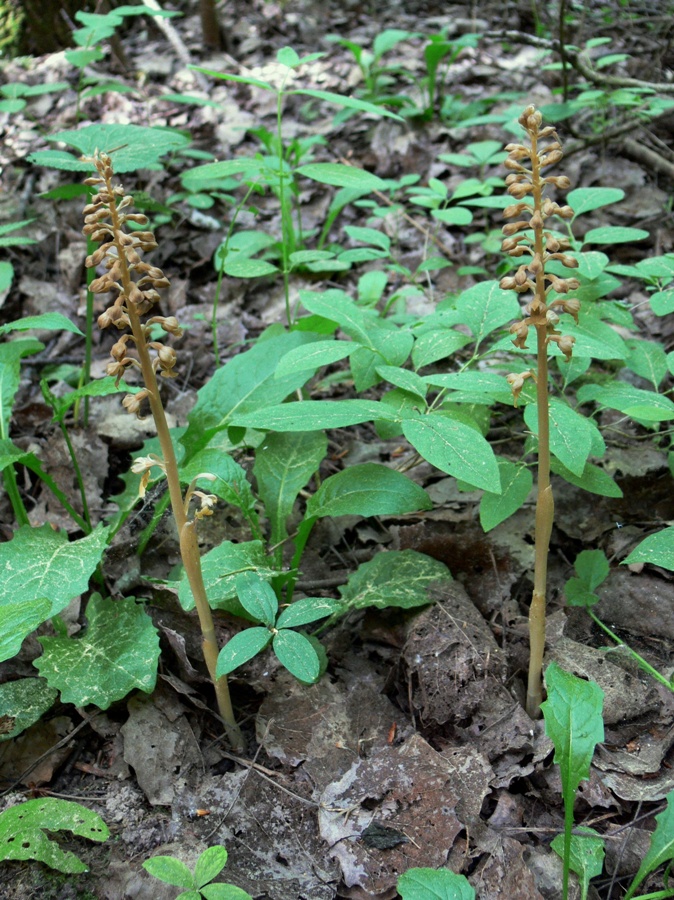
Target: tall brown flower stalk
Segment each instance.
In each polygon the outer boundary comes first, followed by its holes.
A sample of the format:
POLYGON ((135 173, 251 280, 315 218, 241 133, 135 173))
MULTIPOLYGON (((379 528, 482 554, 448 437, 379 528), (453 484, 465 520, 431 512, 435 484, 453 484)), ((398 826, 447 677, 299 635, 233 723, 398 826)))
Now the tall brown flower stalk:
POLYGON ((158 247, 153 233, 148 231, 127 231, 129 221, 140 226, 147 225, 147 217, 130 211, 134 200, 117 184, 113 184, 113 169, 110 156, 97 152, 91 160, 98 174, 85 180, 85 184, 96 188, 96 193, 84 210, 85 224, 83 233, 101 245, 86 261, 87 268, 102 265, 107 271, 91 283, 90 288, 93 293, 116 292, 114 303, 97 319, 100 328, 113 326, 124 332, 113 346, 107 372, 119 381, 130 367, 139 369, 145 388, 124 398, 123 405, 130 412, 139 415, 142 404, 147 399, 154 420, 162 455, 137 459, 132 467, 134 472, 142 473, 141 494, 145 491, 152 467, 158 466, 165 474, 173 513, 178 531, 181 556, 195 603, 202 633, 202 647, 207 667, 215 688, 218 707, 231 744, 237 750, 243 750, 243 738, 234 716, 226 677, 216 678, 218 647, 211 610, 206 595, 197 540, 196 526, 199 519, 210 514, 217 497, 196 489, 198 478, 214 478, 206 473, 196 477, 182 496, 176 458, 160 394, 157 377, 172 378, 177 360, 175 350, 150 336, 152 325, 158 325, 168 334, 179 337, 183 334, 175 317, 157 315, 143 319, 160 298, 157 290, 170 284, 160 268, 143 261, 142 254, 158 247), (199 501, 199 506, 190 517, 190 507, 193 500, 199 501))
POLYGON ((530 327, 536 330, 537 370, 507 375, 516 403, 526 379, 533 378, 536 385, 538 429, 538 468, 535 525, 535 553, 534 584, 529 616, 530 654, 526 708, 531 717, 539 717, 542 698, 542 670, 545 642, 547 567, 550 539, 554 517, 554 501, 550 479, 550 442, 548 384, 548 353, 550 343, 556 343, 568 362, 571 358, 575 337, 561 334, 556 328, 560 312, 568 313, 578 322, 579 300, 558 298, 548 302, 549 293, 565 294, 578 288, 579 282, 574 278, 561 278, 545 270, 548 262, 555 259, 568 268, 578 267, 578 261, 564 252, 570 250, 570 241, 546 230, 545 221, 553 216, 572 218, 573 210, 568 206, 562 206, 545 196, 547 185, 566 192, 571 184, 566 176, 542 176, 543 169, 560 161, 564 155, 554 127, 542 127, 542 114, 529 105, 518 119, 528 137, 529 145, 511 143, 505 148, 510 153, 504 164, 510 172, 506 179, 507 189, 516 202, 504 210, 504 218, 521 220, 504 225, 502 249, 510 256, 526 258, 514 274, 501 279, 501 288, 534 295, 524 306, 525 319, 510 326, 516 346, 525 350, 530 327))

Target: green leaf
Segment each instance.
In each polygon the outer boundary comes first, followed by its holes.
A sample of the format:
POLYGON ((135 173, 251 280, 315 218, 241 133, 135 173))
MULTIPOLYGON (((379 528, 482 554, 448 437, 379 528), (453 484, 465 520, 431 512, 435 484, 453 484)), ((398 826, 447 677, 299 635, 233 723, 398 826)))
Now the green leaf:
POLYGON ((216 71, 197 66, 189 66, 190 69, 197 71, 214 78, 246 84, 264 89, 276 93, 276 89, 271 83, 248 76, 241 76, 223 72, 216 71))
MULTIPOLYGON (((401 117, 381 106, 354 97, 321 90, 311 89, 297 89, 299 90, 287 91, 286 93, 313 97, 319 99, 350 109, 373 114, 379 117, 386 117, 394 119, 398 121, 402 121, 401 117)), ((316 164, 319 165, 339 165, 337 164, 316 164)))
POLYGON ((338 600, 327 598, 310 597, 294 601, 282 611, 276 622, 276 628, 291 628, 306 625, 336 613, 343 608, 343 604, 338 600))
POLYGON ((674 790, 666 795, 667 806, 662 812, 655 816, 657 826, 651 837, 649 849, 641 864, 637 873, 625 896, 625 900, 631 900, 637 888, 646 877, 653 872, 661 865, 674 859, 674 790))
POLYGON ((548 666, 545 675, 548 699, 540 705, 545 721, 545 730, 555 747, 554 760, 560 767, 564 808, 564 840, 563 857, 565 870, 570 869, 570 851, 573 821, 573 810, 576 793, 580 782, 590 778, 590 767, 596 744, 604 741, 604 729, 602 717, 603 692, 597 683, 586 681, 564 671, 554 662, 548 666))
POLYGON ((19 339, 9 342, 0 345, 0 434, 7 434, 11 410, 19 384, 20 372, 20 361, 22 357, 39 352, 45 346, 33 338, 28 339, 19 339))
POLYGON ((383 232, 373 228, 346 225, 344 228, 345 232, 354 240, 373 245, 387 252, 390 250, 391 239, 383 232))
POLYGON ((214 879, 222 870, 226 865, 228 857, 227 851, 225 847, 216 845, 208 848, 201 854, 197 861, 194 872, 194 883, 195 887, 200 888, 214 879))
MULTIPOLYGON (((586 900, 590 879, 601 874, 603 870, 604 852, 604 839, 594 830, 586 826, 578 826, 576 835, 572 833, 570 847, 570 869, 578 875, 581 889, 581 900, 586 900)), ((564 840, 563 835, 557 835, 551 843, 551 847, 560 857, 564 857, 564 840)))
POLYGON ((533 477, 529 468, 523 465, 518 465, 510 461, 501 459, 498 463, 502 490, 502 494, 484 493, 480 503, 480 522, 483 529, 486 533, 508 518, 522 506, 532 489, 533 477))
POLYGON ((261 164, 259 160, 248 157, 239 157, 231 159, 210 163, 195 167, 183 173, 181 180, 184 187, 191 192, 198 192, 202 190, 206 190, 212 186, 213 182, 237 174, 244 174, 249 177, 261 171, 261 164))
POLYGON ((135 689, 150 693, 154 689, 160 651, 157 631, 143 605, 130 598, 116 600, 106 599, 95 593, 88 602, 86 614, 89 626, 82 637, 39 637, 44 653, 33 663, 50 685, 60 691, 62 701, 80 707, 93 703, 103 710, 135 689))
POLYGON ((567 203, 574 211, 574 219, 580 215, 592 211, 601 207, 619 202, 623 199, 625 195, 623 190, 615 188, 599 187, 586 187, 573 190, 567 194, 567 203))
POLYGON ((589 230, 584 236, 583 243, 604 244, 631 243, 631 242, 644 240, 649 237, 649 232, 643 229, 620 226, 604 226, 589 230))
POLYGON ((577 397, 580 404, 593 400, 603 407, 613 408, 634 419, 645 422, 656 422, 674 419, 674 403, 667 397, 654 391, 650 391, 637 388, 625 382, 613 382, 605 385, 587 384, 582 386, 578 391, 577 397))
POLYGON ((273 650, 280 662, 292 675, 305 684, 311 684, 316 682, 320 676, 321 665, 318 655, 308 638, 300 633, 286 629, 280 629, 273 639, 273 650))
MULTIPOLYGON (((73 131, 65 131, 47 136, 48 140, 54 142, 62 142, 74 147, 81 155, 91 157, 96 150, 107 152, 114 150, 112 157, 115 173, 119 174, 153 166, 165 155, 183 149, 189 145, 190 139, 181 133, 172 130, 128 124, 92 124, 73 131)), ((61 154, 61 160, 65 157, 72 161, 72 165, 59 165, 56 158, 60 151, 40 151, 30 155, 29 159, 32 163, 79 171, 93 171, 93 164, 86 162, 82 162, 69 154, 61 154)))
POLYGON ((236 592, 243 607, 252 617, 256 621, 270 627, 274 625, 278 609, 278 600, 272 587, 255 572, 247 571, 235 575, 235 586, 236 592))
POLYGON ((473 214, 469 209, 463 206, 457 206, 440 210, 431 210, 431 216, 439 221, 449 225, 464 226, 469 225, 473 220, 473 214))
POLYGON ((567 580, 564 586, 564 595, 568 606, 586 608, 591 607, 598 603, 600 598, 591 590, 587 586, 580 578, 572 578, 567 580))
POLYGON ((84 873, 88 869, 74 853, 62 850, 58 843, 49 839, 45 832, 70 831, 76 836, 99 842, 105 841, 109 836, 109 830, 99 815, 78 803, 55 798, 32 799, 11 807, 0 813, 0 860, 36 860, 64 873, 84 873))
POLYGON ((14 274, 14 269, 12 264, 5 260, 0 260, 0 294, 4 294, 8 290, 12 283, 14 274))
POLYGON ((210 446, 198 452, 187 463, 179 465, 179 475, 182 483, 188 484, 200 474, 207 473, 216 476, 216 481, 205 481, 204 485, 209 493, 213 493, 230 505, 240 508, 251 522, 258 526, 258 515, 255 507, 256 501, 244 469, 227 453, 215 446, 210 446))
POLYGON ((58 695, 57 691, 49 686, 44 679, 31 677, 3 683, 0 687, 0 717, 8 717, 13 720, 12 730, 7 733, 0 734, 0 742, 14 738, 41 718, 44 713, 53 705, 58 695))
MULTIPOLYGON (((550 448, 555 457, 574 474, 578 476, 582 475, 592 447, 592 433, 596 428, 594 422, 576 411, 557 398, 551 397, 549 401, 550 448)), ((524 421, 533 434, 538 435, 538 403, 530 403, 524 408, 524 421)))
POLYGON ((274 406, 245 414, 234 414, 232 424, 260 429, 292 432, 340 428, 375 420, 398 421, 398 416, 380 402, 365 400, 319 401, 306 400, 274 406))
POLYGON ((418 868, 413 868, 402 874, 398 880, 397 888, 402 900, 475 900, 475 892, 465 876, 456 874, 446 869, 418 868))
POLYGON ((581 552, 576 558, 574 565, 577 574, 581 581, 592 591, 605 581, 609 573, 609 563, 603 551, 599 550, 587 550, 581 552))
POLYGON ((292 48, 288 46, 282 48, 278 51, 276 56, 277 62, 289 68, 294 68, 299 64, 300 58, 296 51, 292 48))
POLYGON ((253 900, 250 894, 238 887, 230 884, 217 883, 217 884, 208 885, 201 888, 201 893, 205 900, 253 900))
POLYGON ((423 378, 415 373, 397 366, 377 366, 377 373, 390 383, 410 393, 414 394, 422 400, 422 408, 426 408, 426 403, 425 398, 428 388, 423 378))
POLYGON ((282 378, 275 378, 275 370, 278 363, 289 350, 315 340, 314 335, 300 332, 292 332, 260 341, 250 349, 228 361, 227 365, 220 367, 199 391, 197 401, 188 418, 189 425, 181 440, 190 456, 204 447, 215 433, 230 426, 238 416, 278 403, 305 383, 306 377, 305 373, 292 373, 282 378))
POLYGON ((478 431, 460 421, 437 413, 432 413, 425 416, 403 420, 403 432, 406 438, 427 461, 441 470, 474 486, 497 494, 501 492, 500 478, 497 461, 490 445, 478 431))
MULTIPOLYGON (((236 615, 248 616, 236 597, 235 577, 242 571, 253 570, 263 579, 268 580, 276 574, 276 570, 271 568, 262 542, 257 540, 240 543, 224 541, 202 556, 202 570, 209 603, 213 609, 224 609, 236 615)), ((194 608, 194 602, 186 574, 183 571, 178 588, 178 595, 182 608, 188 611, 194 608)))
POLYGON ((580 477, 572 472, 557 459, 551 458, 551 471, 563 478, 570 483, 587 491, 602 496, 617 498, 623 497, 623 492, 614 480, 604 469, 591 463, 587 462, 580 477))
POLYGON ((327 439, 324 431, 313 432, 269 433, 256 451, 253 471, 257 482, 259 496, 264 504, 267 517, 271 526, 270 542, 274 546, 287 538, 286 520, 292 511, 299 492, 317 471, 327 452, 327 439))
POLYGON ((226 676, 262 651, 272 640, 272 632, 267 628, 259 626, 254 626, 236 634, 231 638, 219 653, 216 669, 216 677, 226 676))
POLYGON ((438 361, 452 356, 460 349, 471 341, 470 337, 453 329, 444 328, 426 332, 417 337, 412 352, 412 359, 415 369, 419 369, 438 361))
POLYGON ((320 367, 330 365, 346 357, 353 352, 358 345, 351 341, 331 340, 325 340, 295 348, 288 352, 279 363, 276 368, 275 377, 284 377, 296 372, 309 370, 313 372, 320 367))
POLYGON ((399 607, 406 609, 428 604, 432 601, 428 593, 429 588, 435 583, 451 580, 451 574, 444 564, 425 555, 412 550, 380 552, 370 561, 361 565, 350 577, 347 584, 338 588, 343 604, 350 609, 399 607))
POLYGON ((674 289, 667 289, 667 290, 655 292, 650 297, 650 303, 652 311, 659 316, 667 315, 674 312, 674 289))
POLYGON ((230 277, 243 278, 257 278, 272 274, 279 271, 277 266, 265 260, 246 258, 240 259, 234 258, 225 262, 224 267, 224 273, 230 277))
POLYGON ((168 884, 183 888, 190 888, 194 886, 194 879, 191 871, 183 862, 171 856, 155 856, 142 863, 143 868, 150 874, 156 878, 168 884))
POLYGON ((99 526, 89 535, 70 543, 64 531, 55 532, 48 524, 37 528, 24 526, 17 530, 12 540, 0 545, 0 608, 45 597, 51 603, 49 616, 55 615, 67 606, 72 598, 88 590, 89 580, 101 559, 107 544, 108 529, 99 526))
POLYGON ((469 327, 478 343, 483 340, 485 336, 521 315, 520 305, 515 294, 511 291, 502 290, 496 281, 478 283, 462 293, 456 304, 456 308, 460 316, 460 321, 469 327))
POLYGON ((432 508, 432 503, 426 492, 417 484, 401 473, 377 463, 366 463, 349 467, 325 479, 317 492, 308 499, 306 509, 306 519, 314 519, 330 516, 355 515, 367 516, 384 515, 398 515, 432 508))
POLYGON ((339 163, 310 163, 297 168, 297 173, 320 183, 341 187, 349 188, 366 189, 370 191, 386 189, 386 184, 381 178, 360 168, 339 163))
POLYGON ((666 375, 668 370, 666 354, 662 344, 644 339, 631 338, 626 340, 626 344, 629 350, 629 354, 625 361, 628 368, 636 374, 645 379, 650 381, 656 391, 659 385, 666 375))
POLYGON ((648 563, 659 566, 674 572, 674 525, 649 536, 636 547, 623 562, 623 564, 648 563))
POLYGON ((35 598, 24 600, 3 603, 0 599, 0 662, 9 659, 18 653, 25 638, 52 615, 52 604, 47 598, 35 598))

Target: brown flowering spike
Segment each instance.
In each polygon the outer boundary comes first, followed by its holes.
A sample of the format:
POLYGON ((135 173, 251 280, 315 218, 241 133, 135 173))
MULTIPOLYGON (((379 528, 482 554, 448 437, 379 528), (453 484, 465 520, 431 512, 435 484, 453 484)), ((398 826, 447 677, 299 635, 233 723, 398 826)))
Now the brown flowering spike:
POLYGON ((574 210, 544 195, 549 187, 562 192, 570 188, 570 180, 564 175, 543 175, 542 169, 560 162, 563 157, 562 147, 553 126, 542 127, 542 115, 532 106, 528 106, 518 120, 526 133, 526 142, 506 145, 509 155, 504 164, 510 172, 506 179, 507 190, 516 202, 504 209, 504 217, 511 220, 503 228, 502 252, 522 261, 515 272, 501 279, 500 288, 530 295, 523 308, 524 318, 510 327, 514 345, 521 350, 527 350, 527 341, 532 331, 536 334, 537 372, 512 373, 507 377, 517 406, 525 382, 529 377, 535 382, 538 426, 538 474, 536 514, 534 586, 529 618, 530 658, 526 708, 532 718, 539 715, 542 698, 542 667, 545 642, 545 604, 549 542, 554 516, 554 502, 550 480, 550 436, 547 359, 551 345, 556 345, 567 362, 571 359, 575 338, 557 329, 562 312, 570 315, 578 322, 579 300, 565 296, 579 287, 578 279, 562 277, 547 270, 551 261, 570 269, 578 267, 577 260, 566 253, 570 248, 569 240, 546 231, 546 221, 554 216, 564 219, 572 218, 574 210))
POLYGON ((239 753, 244 749, 243 737, 235 719, 226 678, 215 676, 219 649, 212 615, 205 589, 196 532, 197 520, 211 514, 217 497, 196 489, 196 482, 200 477, 213 480, 214 476, 202 473, 192 482, 183 496, 176 457, 159 391, 157 377, 174 378, 177 359, 175 350, 161 341, 149 339, 152 325, 159 324, 165 333, 178 338, 182 333, 177 318, 154 315, 145 322, 141 320, 160 300, 159 290, 168 286, 169 282, 160 268, 144 261, 141 255, 156 248, 157 243, 152 232, 127 230, 128 223, 144 228, 148 221, 146 216, 131 212, 133 201, 121 186, 113 184, 113 167, 109 155, 97 153, 87 161, 95 167, 97 174, 84 182, 97 191, 84 210, 84 234, 102 245, 86 259, 87 268, 103 266, 105 271, 89 285, 92 293, 115 293, 113 303, 99 316, 98 325, 103 329, 113 326, 124 332, 113 345, 107 372, 119 382, 130 368, 140 369, 144 388, 124 398, 123 405, 129 412, 140 416, 142 404, 148 402, 156 427, 162 455, 142 458, 135 461, 132 471, 141 475, 140 494, 146 489, 152 467, 157 467, 165 474, 173 513, 180 541, 180 553, 199 618, 205 662, 214 685, 219 711, 232 747, 239 753), (190 507, 195 500, 199 507, 190 519, 190 507))

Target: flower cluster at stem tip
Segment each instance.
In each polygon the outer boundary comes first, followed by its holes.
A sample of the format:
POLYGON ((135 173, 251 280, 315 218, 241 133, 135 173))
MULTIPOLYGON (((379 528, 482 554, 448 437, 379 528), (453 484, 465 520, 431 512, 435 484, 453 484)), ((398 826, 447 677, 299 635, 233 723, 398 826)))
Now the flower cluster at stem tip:
MULTIPOLYGON (((93 163, 99 175, 85 179, 85 184, 97 187, 97 192, 84 210, 85 223, 83 234, 102 245, 86 259, 86 267, 104 266, 107 271, 91 283, 90 290, 94 293, 118 292, 112 305, 99 316, 98 323, 101 330, 113 325, 120 331, 130 327, 132 331, 121 336, 110 350, 113 362, 107 365, 107 374, 115 376, 117 385, 130 366, 141 368, 140 361, 128 355, 128 344, 142 339, 156 354, 152 364, 154 372, 168 378, 175 377, 176 354, 174 349, 158 341, 149 340, 152 325, 157 324, 167 333, 180 337, 183 332, 174 316, 155 316, 140 324, 139 317, 146 314, 160 299, 159 289, 168 287, 170 282, 161 269, 142 260, 141 254, 158 246, 153 233, 149 231, 127 232, 124 227, 129 221, 143 227, 149 220, 142 214, 126 212, 133 204, 133 198, 125 193, 121 186, 112 184, 113 171, 110 156, 97 153, 89 161, 93 163), (131 278, 131 271, 140 276, 136 281, 131 278)), ((150 388, 146 385, 145 389, 136 394, 126 396, 122 403, 129 412, 139 414, 141 402, 149 396, 150 388)))
MULTIPOLYGON (((567 176, 542 176, 541 170, 560 161, 564 155, 555 130, 552 126, 542 127, 542 114, 529 105, 518 119, 526 132, 531 146, 511 142, 505 147, 509 154, 504 164, 510 172, 506 179, 507 191, 517 202, 505 208, 503 215, 508 219, 525 217, 503 226, 502 250, 513 258, 528 257, 513 274, 500 279, 500 288, 520 293, 533 292, 533 297, 523 310, 527 317, 509 327, 515 346, 525 350, 529 330, 532 326, 545 336, 545 345, 555 342, 567 361, 571 359, 575 337, 561 333, 555 327, 559 321, 558 312, 569 313, 578 324, 579 299, 558 298, 547 304, 548 293, 566 294, 579 288, 579 281, 575 278, 562 278, 546 271, 546 263, 555 259, 568 268, 578 268, 578 260, 566 254, 571 248, 570 239, 558 236, 545 229, 545 221, 555 215, 567 220, 575 214, 570 206, 562 206, 545 196, 546 185, 566 192, 571 185, 567 176), (531 164, 530 169, 521 163, 528 159, 531 164), (547 143, 539 147, 539 140, 547 143)), ((525 380, 534 376, 531 371, 507 375, 516 403, 525 380)))

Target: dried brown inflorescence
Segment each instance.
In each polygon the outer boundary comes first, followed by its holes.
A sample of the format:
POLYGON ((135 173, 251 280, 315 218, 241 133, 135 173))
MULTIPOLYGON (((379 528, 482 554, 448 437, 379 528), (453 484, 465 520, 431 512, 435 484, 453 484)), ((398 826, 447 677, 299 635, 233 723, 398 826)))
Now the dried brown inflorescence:
MULTIPOLYGON (((571 357, 575 338, 556 330, 560 311, 571 314, 577 323, 580 303, 576 298, 560 298, 547 302, 550 291, 565 294, 578 288, 579 282, 574 278, 562 278, 546 271, 547 262, 557 260, 566 268, 577 268, 578 260, 566 254, 571 245, 568 239, 556 236, 545 228, 546 220, 553 216, 572 219, 573 211, 570 206, 562 206, 546 196, 545 191, 548 185, 564 191, 569 189, 571 181, 565 176, 543 176, 542 169, 560 161, 563 155, 560 143, 554 128, 550 126, 542 127, 542 115, 531 105, 518 118, 530 141, 530 146, 512 143, 505 146, 509 153, 504 165, 510 172, 506 179, 507 190, 517 202, 504 210, 504 218, 521 219, 504 225, 502 250, 514 258, 527 257, 515 273, 503 278, 500 283, 501 288, 521 293, 532 292, 534 297, 524 306, 525 319, 510 326, 515 337, 512 343, 525 350, 530 326, 540 330, 544 337, 544 346, 556 342, 568 362, 571 357), (522 163, 530 160, 530 169, 522 163), (525 202, 529 194, 533 203, 525 202)), ((516 402, 525 380, 533 375, 530 371, 507 376, 516 402)))

